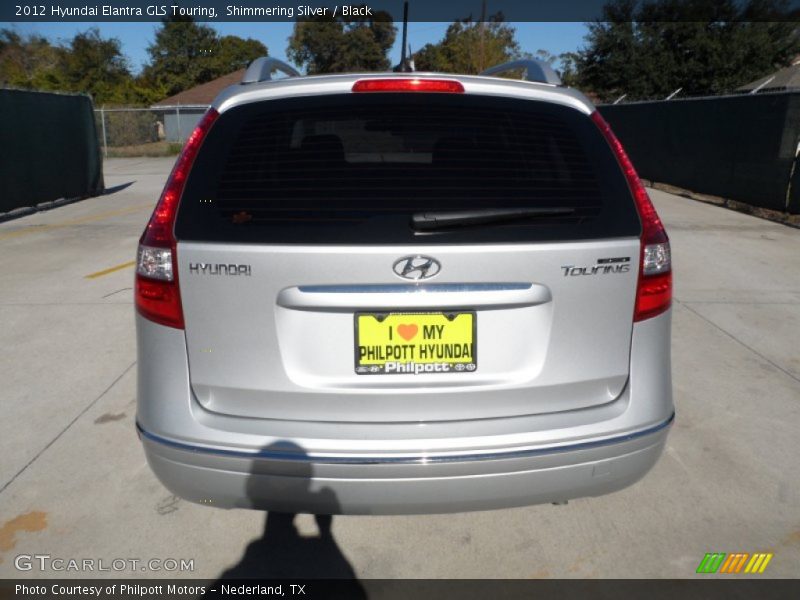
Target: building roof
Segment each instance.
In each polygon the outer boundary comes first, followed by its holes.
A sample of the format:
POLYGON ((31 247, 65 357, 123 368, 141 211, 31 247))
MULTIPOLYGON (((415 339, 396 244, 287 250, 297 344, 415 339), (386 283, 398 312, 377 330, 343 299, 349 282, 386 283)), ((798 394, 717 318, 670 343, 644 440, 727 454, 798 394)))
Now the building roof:
POLYGON ((752 82, 737 88, 737 91, 746 92, 756 90, 759 92, 800 89, 800 62, 796 62, 790 66, 781 69, 771 74, 752 82))
POLYGON ((180 92, 153 104, 152 107, 166 107, 190 105, 198 106, 200 105, 205 106, 210 105, 214 98, 225 88, 231 85, 240 83, 245 72, 245 68, 236 71, 180 92))

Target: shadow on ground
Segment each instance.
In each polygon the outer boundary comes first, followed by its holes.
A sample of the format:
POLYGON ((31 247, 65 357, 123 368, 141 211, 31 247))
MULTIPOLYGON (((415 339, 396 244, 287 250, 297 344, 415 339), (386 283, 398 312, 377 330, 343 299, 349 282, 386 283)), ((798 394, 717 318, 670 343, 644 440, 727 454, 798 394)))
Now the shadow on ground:
POLYGON ((339 547, 332 533, 333 515, 339 512, 339 504, 333 491, 326 487, 315 491, 310 490, 311 465, 303 460, 305 456, 301 447, 288 442, 280 442, 264 448, 263 454, 292 456, 292 459, 282 462, 283 476, 274 477, 274 467, 270 466, 270 474, 260 470, 259 461, 255 461, 247 485, 247 493, 253 507, 264 508, 264 497, 280 497, 281 501, 271 503, 272 510, 267 513, 262 536, 249 544, 238 563, 224 571, 219 577, 217 585, 227 580, 250 579, 276 579, 300 582, 311 579, 340 579, 334 587, 337 598, 366 599, 367 595, 350 564, 339 547), (302 536, 295 523, 296 515, 300 512, 325 512, 314 516, 320 534, 313 536, 302 536))
POLYGON ((102 195, 109 195, 123 190, 131 186, 136 180, 110 187, 105 188, 102 195))

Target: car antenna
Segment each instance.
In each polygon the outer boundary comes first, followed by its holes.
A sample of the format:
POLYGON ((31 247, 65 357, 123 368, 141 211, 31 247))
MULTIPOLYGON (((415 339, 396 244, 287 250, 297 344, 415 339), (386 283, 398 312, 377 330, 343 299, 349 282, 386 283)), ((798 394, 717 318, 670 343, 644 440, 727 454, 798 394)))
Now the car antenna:
POLYGON ((413 62, 409 61, 407 54, 407 48, 411 48, 407 41, 408 17, 408 1, 404 1, 403 18, 402 42, 401 49, 401 56, 400 63, 394 67, 393 72, 413 72, 413 62))

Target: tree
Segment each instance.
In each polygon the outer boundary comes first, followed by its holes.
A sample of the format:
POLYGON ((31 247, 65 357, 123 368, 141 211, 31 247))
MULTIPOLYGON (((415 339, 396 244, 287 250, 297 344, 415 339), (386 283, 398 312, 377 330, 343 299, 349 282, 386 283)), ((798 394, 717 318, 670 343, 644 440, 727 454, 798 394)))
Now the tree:
POLYGON ((237 36, 229 35, 219 38, 211 55, 212 69, 220 76, 241 69, 257 58, 268 55, 268 51, 266 46, 259 41, 251 38, 244 39, 237 36))
POLYGON ((226 36, 220 39, 211 27, 197 23, 190 17, 176 17, 165 19, 156 34, 154 43, 147 48, 150 59, 142 74, 142 78, 150 86, 158 89, 168 96, 234 71, 241 68, 256 58, 267 55, 267 49, 261 42, 251 39, 244 40, 235 36, 226 36))
POLYGON ((62 62, 62 51, 59 47, 51 45, 47 39, 39 35, 33 34, 24 37, 9 29, 2 29, 0 33, 0 86, 15 87, 29 89, 56 90, 63 89, 68 91, 60 69, 62 62))
POLYGON ((120 41, 114 38, 102 38, 97 27, 77 34, 67 44, 53 45, 46 38, 34 34, 23 36, 10 29, 0 30, 0 85, 32 89, 87 93, 92 95, 96 104, 151 104, 169 95, 244 67, 254 59, 267 54, 267 49, 260 41, 232 36, 218 37, 214 30, 206 26, 198 26, 190 20, 166 21, 156 36, 156 41, 149 49, 151 60, 139 77, 133 77, 128 61, 122 52, 120 41))
POLYGON ((358 71, 379 71, 388 70, 391 65, 387 55, 393 44, 396 36, 396 29, 389 14, 379 10, 373 16, 349 20, 345 20, 340 17, 334 20, 328 17, 320 17, 313 20, 296 23, 287 48, 287 56, 297 65, 305 68, 308 74, 334 73, 358 71))
POLYGON ((519 45, 515 39, 515 29, 504 22, 502 13, 496 13, 486 22, 473 22, 471 17, 452 23, 448 28, 443 39, 435 44, 427 44, 413 55, 416 69, 422 71, 434 71, 469 74, 477 74, 489 67, 522 57, 519 45))
POLYGON ((114 38, 108 39, 102 38, 97 27, 75 35, 61 56, 62 64, 61 70, 66 84, 69 90, 85 92, 91 94, 97 103, 121 103, 128 100, 126 90, 132 79, 127 60, 122 54, 120 41, 114 38))
POLYGON ((67 45, 53 45, 45 38, 35 35, 24 37, 10 30, 0 31, 0 84, 30 89, 85 93, 91 94, 97 104, 136 102, 142 95, 135 84, 119 41, 114 38, 101 38, 98 28, 92 28, 84 32, 76 34, 67 45))
POLYGON ((559 56, 554 55, 545 49, 538 49, 531 57, 548 64, 552 66, 559 58, 559 56))
POLYGON ((579 83, 577 69, 578 54, 574 52, 564 52, 557 57, 560 64, 558 71, 563 84, 570 87, 577 87, 579 83))
POLYGON ((639 3, 635 0, 615 0, 605 6, 601 18, 589 25, 588 43, 574 61, 577 84, 607 100, 625 93, 629 99, 662 98, 680 87, 684 95, 704 95, 725 93, 788 64, 800 51, 800 41, 795 23, 787 22, 786 2, 782 0, 751 0, 745 4, 732 0, 666 0, 639 3))

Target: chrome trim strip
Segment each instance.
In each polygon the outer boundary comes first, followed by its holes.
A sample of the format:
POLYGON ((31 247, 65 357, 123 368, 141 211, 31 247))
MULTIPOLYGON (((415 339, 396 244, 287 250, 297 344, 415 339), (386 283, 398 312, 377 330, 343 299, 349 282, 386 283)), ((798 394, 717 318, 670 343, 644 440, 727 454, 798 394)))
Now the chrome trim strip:
POLYGON ((136 426, 139 435, 150 441, 179 450, 240 458, 298 462, 310 464, 337 464, 360 465, 395 464, 436 464, 514 459, 589 449, 626 442, 656 433, 671 425, 675 417, 674 411, 670 418, 659 424, 650 428, 616 437, 561 446, 481 454, 438 456, 420 456, 386 457, 377 456, 345 457, 314 456, 283 453, 269 450, 262 450, 255 452, 213 448, 188 444, 167 439, 145 431, 137 421, 136 426))
POLYGON ((489 283, 485 284, 425 284, 421 285, 405 284, 344 285, 314 285, 298 286, 299 291, 303 293, 426 293, 449 292, 476 292, 522 290, 527 290, 532 287, 532 283, 489 283))
POLYGON ((279 292, 276 302, 278 306, 289 309, 334 312, 355 312, 362 310, 385 312, 419 311, 423 309, 431 309, 438 312, 447 309, 481 309, 492 310, 533 306, 544 304, 552 300, 550 289, 544 285, 531 283, 501 283, 481 284, 459 283, 416 285, 405 284, 321 285, 285 288, 279 292), (503 289, 493 289, 487 286, 503 286, 503 289))

